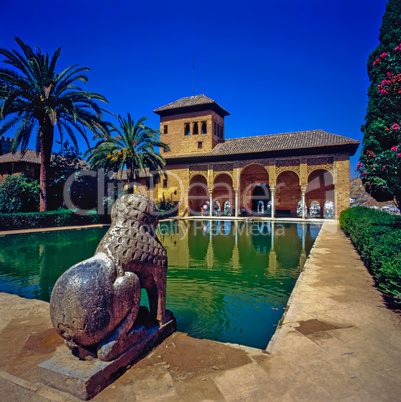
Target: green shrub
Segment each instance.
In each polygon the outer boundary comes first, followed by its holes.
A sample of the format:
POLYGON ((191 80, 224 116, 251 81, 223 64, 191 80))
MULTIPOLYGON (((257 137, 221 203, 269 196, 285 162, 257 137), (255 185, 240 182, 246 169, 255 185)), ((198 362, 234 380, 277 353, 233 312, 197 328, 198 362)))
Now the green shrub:
POLYGON ((161 201, 157 201, 155 204, 159 211, 161 219, 170 217, 177 216, 178 210, 178 203, 170 200, 165 200, 161 201))
POLYGON ((18 175, 8 175, 0 185, 0 213, 9 213, 22 212, 39 211, 39 203, 40 187, 38 181, 28 178, 23 174, 18 175))
POLYGON ((397 302, 401 302, 401 217, 364 207, 353 207, 342 212, 340 216, 340 225, 345 234, 349 236, 365 264, 371 272, 379 289, 386 294, 392 297, 397 302))
POLYGON ((108 223, 110 218, 101 216, 95 211, 89 211, 82 215, 76 213, 76 211, 65 209, 61 209, 56 211, 25 213, 4 214, 0 214, 0 230, 11 230, 35 228, 60 227, 65 226, 73 226, 88 225, 98 223, 108 223))

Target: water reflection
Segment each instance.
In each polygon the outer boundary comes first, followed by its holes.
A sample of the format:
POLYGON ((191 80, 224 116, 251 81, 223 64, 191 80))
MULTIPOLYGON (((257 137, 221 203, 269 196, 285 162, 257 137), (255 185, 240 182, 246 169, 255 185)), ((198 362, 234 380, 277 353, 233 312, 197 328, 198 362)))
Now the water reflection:
POLYGON ((234 266, 243 268, 254 262, 257 266, 266 263, 265 268, 274 270, 281 269, 288 266, 302 268, 303 264, 299 257, 308 254, 320 229, 320 225, 315 224, 301 223, 296 224, 292 223, 256 222, 251 223, 234 221, 205 221, 178 221, 161 224, 158 234, 168 252, 169 264, 178 265, 196 265, 197 261, 211 261, 211 265, 221 263, 226 264, 230 263, 234 266), (274 259, 269 255, 273 253, 274 259))
POLYGON ((0 292, 13 293, 28 298, 34 298, 49 301, 51 290, 58 277, 69 267, 93 255, 101 238, 107 229, 92 229, 77 231, 63 231, 17 235, 0 237, 0 292))
POLYGON ((274 332, 295 282, 317 235, 319 226, 307 224, 288 224, 269 222, 205 221, 178 221, 160 225, 160 238, 167 251, 169 268, 167 292, 167 305, 175 314, 179 329, 197 337, 205 337, 225 342, 233 342, 255 347, 265 348, 270 337, 274 332))
MULTIPOLYGON (((193 336, 265 348, 279 321, 296 280, 316 237, 320 227, 306 223, 290 224, 267 222, 205 221, 177 221, 162 223, 159 227, 159 237, 168 253, 167 307, 173 311, 177 319, 178 329, 193 336)), ((48 301, 54 283, 65 270, 76 263, 92 256, 107 228, 76 231, 64 231, 0 237, 0 292, 14 293, 27 298, 35 298, 48 301)), ((146 304, 144 297, 141 304, 146 304)))

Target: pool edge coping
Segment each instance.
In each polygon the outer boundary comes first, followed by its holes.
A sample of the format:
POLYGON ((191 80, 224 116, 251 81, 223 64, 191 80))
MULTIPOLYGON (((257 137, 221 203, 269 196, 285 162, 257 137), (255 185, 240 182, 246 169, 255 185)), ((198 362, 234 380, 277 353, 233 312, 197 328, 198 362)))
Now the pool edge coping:
MULTIPOLYGON (((195 216, 191 217, 175 217, 160 219, 159 222, 168 222, 186 220, 190 221, 193 220, 228 220, 244 222, 263 222, 296 223, 309 223, 322 224, 328 219, 318 218, 308 219, 286 217, 288 218, 253 217, 233 217, 211 216, 195 216)), ((9 230, 0 230, 0 237, 12 235, 35 233, 69 230, 76 230, 109 227, 111 223, 107 223, 103 224, 68 226, 38 228, 33 228, 9 230)), ((338 220, 330 219, 329 221, 333 222, 338 220)))
MULTIPOLYGON (((316 246, 319 238, 323 236, 324 228, 325 224, 323 223, 308 255, 304 265, 291 292, 290 296, 288 300, 283 314, 277 326, 277 328, 270 340, 265 350, 270 354, 273 354, 273 350, 275 345, 277 341, 285 337, 289 329, 284 328, 284 324, 287 324, 286 319, 288 313, 291 307, 294 303, 296 293, 295 291, 300 287, 304 285, 302 280, 305 272, 308 268, 310 264, 310 260, 313 254, 318 246, 316 246)), ((338 220, 336 220, 337 224, 338 226, 338 220)), ((330 221, 333 222, 333 220, 330 221)))

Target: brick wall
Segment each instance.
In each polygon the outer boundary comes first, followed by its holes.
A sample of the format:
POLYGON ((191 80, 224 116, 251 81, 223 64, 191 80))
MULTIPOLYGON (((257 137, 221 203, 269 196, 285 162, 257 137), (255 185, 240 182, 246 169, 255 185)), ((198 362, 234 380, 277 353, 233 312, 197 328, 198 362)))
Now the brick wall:
POLYGON ((160 122, 161 140, 169 145, 171 150, 170 154, 182 154, 193 153, 210 152, 217 143, 224 141, 224 118, 213 111, 196 112, 179 114, 172 116, 167 116, 161 117, 160 122), (202 128, 205 128, 206 133, 202 135, 202 128), (197 127, 197 135, 195 132, 195 127, 197 127))
POLYGON ((335 214, 335 218, 339 220, 340 212, 350 207, 350 171, 349 154, 336 154, 335 157, 335 207, 336 207, 335 214))
POLYGON ((301 189, 299 183, 299 177, 295 172, 287 171, 282 173, 277 177, 277 181, 275 195, 275 208, 278 210, 290 210, 292 214, 296 213, 298 203, 301 199, 301 189))

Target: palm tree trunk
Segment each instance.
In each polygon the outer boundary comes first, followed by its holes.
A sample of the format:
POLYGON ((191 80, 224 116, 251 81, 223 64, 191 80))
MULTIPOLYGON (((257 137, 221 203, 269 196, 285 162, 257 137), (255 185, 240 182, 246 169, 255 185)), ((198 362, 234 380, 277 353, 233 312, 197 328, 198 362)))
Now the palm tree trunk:
POLYGON ((396 196, 394 199, 394 203, 399 210, 401 211, 401 198, 400 196, 396 196))
POLYGON ((51 155, 53 140, 54 128, 48 120, 44 125, 45 127, 41 128, 40 137, 40 151, 41 155, 40 178, 40 186, 41 190, 40 205, 40 211, 47 211, 48 207, 48 199, 47 195, 48 183, 48 173, 50 165, 51 155))

